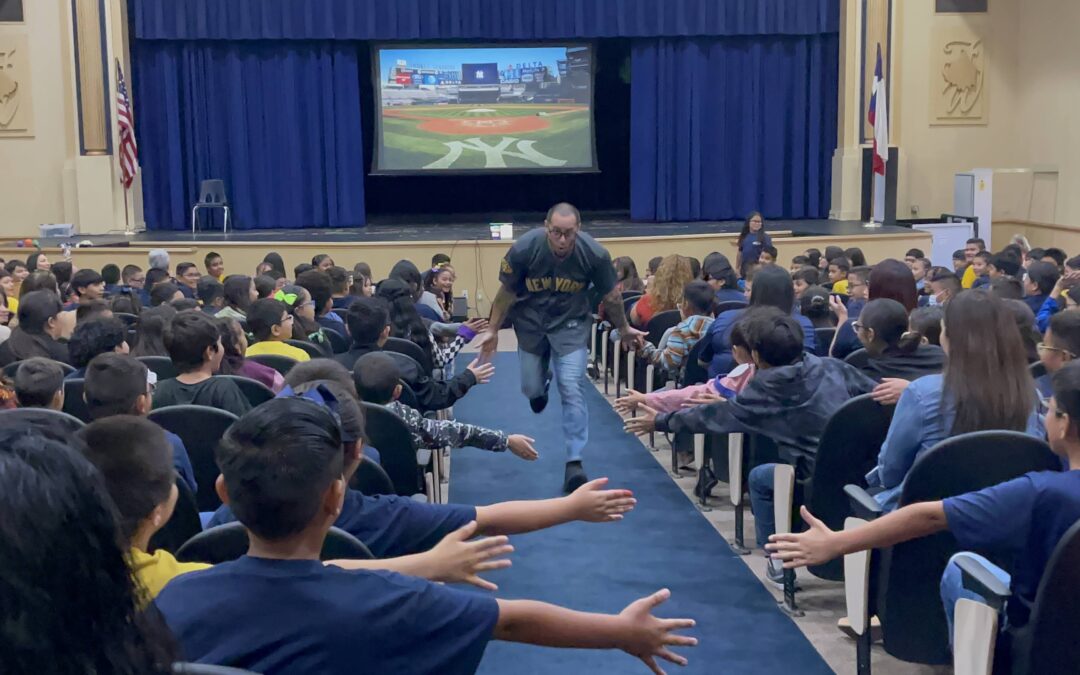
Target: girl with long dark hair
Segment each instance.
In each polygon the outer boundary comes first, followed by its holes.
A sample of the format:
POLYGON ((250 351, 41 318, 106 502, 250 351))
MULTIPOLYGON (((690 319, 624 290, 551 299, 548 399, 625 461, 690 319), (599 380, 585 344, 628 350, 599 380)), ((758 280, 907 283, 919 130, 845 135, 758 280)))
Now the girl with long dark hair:
POLYGON ((431 354, 436 369, 441 368, 452 361, 461 348, 475 337, 481 322, 471 321, 461 325, 452 341, 445 344, 435 341, 417 312, 410 287, 399 279, 391 278, 383 281, 378 285, 376 296, 387 300, 390 318, 391 336, 412 341, 427 353, 431 354))
POLYGON ((43 290, 27 293, 21 297, 18 315, 18 326, 12 331, 11 335, 0 347, 0 366, 34 357, 42 357, 65 363, 69 363, 69 354, 66 346, 58 341, 62 330, 59 318, 62 308, 58 297, 50 291, 43 290))
POLYGON ((283 376, 276 370, 255 361, 246 359, 244 355, 248 346, 247 338, 239 322, 233 318, 216 316, 215 321, 218 327, 224 354, 219 369, 219 375, 237 375, 258 381, 277 393, 283 389, 285 384, 283 376))
POLYGON ((225 318, 230 318, 240 321, 246 321, 246 313, 248 308, 258 297, 254 281, 250 276, 236 274, 227 276, 224 283, 225 306, 215 316, 225 318))
MULTIPOLYGON (((707 341, 700 354, 700 361, 709 361, 709 377, 728 374, 737 365, 732 354, 730 336, 733 326, 742 316, 746 308, 723 311, 711 325, 703 340, 707 341)), ((755 274, 749 301, 749 307, 768 306, 777 308, 787 314, 792 314, 794 310, 794 287, 789 273, 782 267, 775 265, 762 265, 755 274)), ((816 345, 814 328, 810 320, 800 314, 794 314, 803 332, 804 350, 813 354, 816 345)))
POLYGON ((170 305, 164 304, 143 311, 139 316, 135 343, 130 350, 131 356, 170 356, 164 341, 165 333, 177 311, 170 305))
POLYGON ((0 624, 0 645, 5 673, 109 673, 117 675, 169 674, 176 647, 155 612, 142 612, 139 594, 129 566, 114 507, 98 471, 78 452, 79 441, 60 442, 55 435, 23 425, 12 425, 0 430, 0 518, 0 569, 0 590, 5 618, 0 624))
POLYGON ((446 322, 450 320, 453 308, 453 290, 454 270, 447 265, 430 269, 423 273, 422 278, 423 291, 419 300, 419 304, 429 307, 440 315, 440 321, 446 322))
MULTIPOLYGON (((900 260, 886 259, 873 266, 867 281, 869 300, 890 299, 900 303, 909 314, 917 307, 918 297, 914 276, 910 268, 900 260)), ((835 358, 843 359, 863 346, 855 333, 853 325, 854 318, 849 320, 847 309, 840 301, 834 301, 831 306, 838 319, 838 327, 829 354, 835 358)))
POLYGON ((879 380, 883 378, 896 378, 911 380, 927 375, 941 372, 944 365, 944 351, 938 346, 924 343, 922 334, 909 329, 909 319, 907 309, 897 301, 889 299, 876 299, 868 303, 854 324, 856 335, 866 350, 868 357, 867 365, 861 368, 869 376, 879 380))
POLYGON ((1012 315, 1002 300, 984 290, 972 290, 957 295, 946 305, 940 342, 948 358, 941 374, 928 375, 911 382, 901 394, 875 469, 867 477, 871 487, 885 488, 874 497, 888 510, 895 508, 906 475, 919 457, 934 445, 951 436, 982 430, 1010 430, 1024 432, 1037 438, 1046 438, 1040 414, 1035 384, 1030 374, 1022 340, 1012 315))
POLYGON ((615 269, 616 275, 616 286, 620 292, 625 292, 630 291, 641 292, 645 292, 645 286, 638 273, 635 262, 628 256, 621 256, 614 259, 612 263, 615 269))
POLYGON ((746 302, 746 295, 738 287, 738 276, 725 255, 718 252, 712 252, 707 255, 702 264, 702 277, 714 289, 716 296, 716 302, 746 302))
POLYGON ((738 251, 736 261, 736 266, 742 274, 747 264, 758 261, 761 253, 764 248, 772 245, 772 241, 765 229, 764 219, 761 213, 757 211, 753 211, 747 216, 737 241, 738 251))

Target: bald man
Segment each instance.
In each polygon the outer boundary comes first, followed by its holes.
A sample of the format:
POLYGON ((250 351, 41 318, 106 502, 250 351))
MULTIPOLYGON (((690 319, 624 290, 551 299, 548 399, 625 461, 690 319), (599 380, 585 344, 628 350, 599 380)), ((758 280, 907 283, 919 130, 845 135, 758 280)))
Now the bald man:
POLYGON ((631 327, 627 321, 609 253, 588 234, 581 232, 580 212, 569 203, 559 203, 549 210, 543 227, 532 230, 514 242, 501 263, 500 276, 501 287, 493 303, 489 329, 479 336, 477 343, 486 359, 497 349, 497 333, 506 317, 510 315, 518 340, 523 392, 529 399, 532 410, 538 414, 546 408, 550 382, 554 373, 562 404, 562 424, 566 454, 566 463, 563 490, 571 493, 588 480, 582 464, 583 451, 588 439, 588 413, 584 398, 587 344, 592 321, 593 306, 590 297, 602 296, 605 315, 618 330, 624 346, 642 343, 645 334, 631 327))

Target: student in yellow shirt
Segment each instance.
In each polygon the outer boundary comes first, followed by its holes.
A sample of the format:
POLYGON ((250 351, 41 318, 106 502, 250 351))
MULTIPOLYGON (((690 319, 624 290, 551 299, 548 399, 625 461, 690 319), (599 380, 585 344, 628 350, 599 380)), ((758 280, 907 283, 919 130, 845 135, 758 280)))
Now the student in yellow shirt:
POLYGON ((148 554, 149 543, 154 534, 166 524, 173 513, 178 497, 172 447, 161 428, 144 418, 124 415, 118 415, 98 420, 83 429, 80 434, 86 446, 84 450, 87 459, 98 468, 119 515, 121 533, 130 546, 129 562, 145 603, 153 599, 172 578, 181 574, 208 568, 207 564, 179 562, 164 548, 148 554))
POLYGON ((2 290, 5 298, 7 308, 11 313, 13 317, 17 315, 19 302, 17 301, 18 291, 15 276, 0 265, 0 290, 2 290))
POLYGON ((961 282, 962 288, 967 289, 972 288, 978 275, 972 264, 976 255, 980 252, 985 250, 985 241, 980 238, 971 238, 966 241, 964 250, 964 256, 967 266, 963 274, 961 282))
POLYGON ((851 268, 851 264, 848 258, 840 256, 828 262, 828 279, 832 283, 831 294, 848 295, 848 274, 851 268))
POLYGON ((247 322, 249 331, 253 334, 255 342, 248 347, 244 356, 249 357, 264 354, 273 354, 285 356, 301 362, 310 360, 308 353, 296 347, 286 344, 286 340, 293 338, 293 326, 294 318, 283 302, 268 297, 253 302, 247 311, 247 322))

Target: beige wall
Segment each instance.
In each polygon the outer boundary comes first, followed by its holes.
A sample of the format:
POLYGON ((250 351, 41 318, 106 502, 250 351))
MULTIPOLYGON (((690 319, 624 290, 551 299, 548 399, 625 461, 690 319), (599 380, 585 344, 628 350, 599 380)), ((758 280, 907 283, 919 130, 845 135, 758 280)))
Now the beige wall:
POLYGON ((1017 92, 1020 87, 1019 52, 1028 46, 1017 39, 1017 28, 1028 11, 1029 0, 991 0, 989 13, 977 15, 937 15, 934 10, 934 0, 894 0, 895 35, 894 39, 893 106, 893 143, 900 146, 901 160, 898 188, 897 218, 912 217, 911 207, 917 207, 921 217, 932 217, 953 209, 953 176, 956 172, 978 168, 1009 168, 1018 165, 1021 139, 1018 133, 1020 119, 1017 92), (984 94, 988 97, 988 121, 985 125, 965 126, 935 126, 931 124, 931 79, 939 79, 933 59, 935 31, 971 29, 984 40, 989 64, 984 94))
MULTIPOLYGON (((1077 38, 1077 28, 1080 24, 1080 3, 1075 0, 1023 0, 1023 13, 1013 39, 1021 45, 1019 53, 1019 77, 1022 88, 1015 97, 1019 124, 1015 132, 1019 145, 1019 161, 1026 166, 1044 166, 1058 169, 1057 199, 1051 222, 1080 227, 1080 138, 1080 42, 1077 38)), ((1080 252, 1075 246, 1069 252, 1080 252)))
POLYGON ((29 236, 36 234, 38 223, 66 223, 64 179, 65 162, 74 154, 77 141, 74 135, 71 83, 69 13, 63 0, 36 0, 25 3, 25 24, 0 24, 0 34, 23 33, 29 36, 34 136, 29 138, 0 138, 0 237, 29 236))

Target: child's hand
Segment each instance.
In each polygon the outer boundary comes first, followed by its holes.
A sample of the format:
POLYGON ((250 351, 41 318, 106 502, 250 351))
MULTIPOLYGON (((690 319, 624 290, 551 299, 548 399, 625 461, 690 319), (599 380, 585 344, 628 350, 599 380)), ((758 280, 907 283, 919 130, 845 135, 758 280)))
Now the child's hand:
POLYGON ((639 416, 624 420, 624 431, 640 436, 651 432, 655 430, 655 420, 657 415, 657 411, 642 404, 639 408, 639 416))
POLYGON ((626 414, 634 411, 640 405, 644 405, 646 401, 646 395, 632 389, 630 389, 626 395, 617 399, 614 404, 615 408, 618 412, 626 414))
POLYGON ((812 515, 804 504, 800 510, 803 521, 808 525, 808 529, 803 533, 772 534, 765 548, 773 557, 783 560, 785 568, 819 565, 840 556, 842 552, 836 545, 836 534, 821 521, 812 515))
POLYGON ((468 583, 482 589, 492 591, 497 590, 497 586, 479 577, 479 573, 512 566, 509 559, 493 560, 493 559, 513 552, 513 546, 509 545, 507 536, 487 537, 469 541, 476 534, 477 524, 475 520, 446 535, 437 545, 424 555, 431 557, 432 571, 428 579, 450 583, 468 583))
POLYGON ((477 384, 486 384, 491 378, 495 371, 494 363, 480 363, 480 358, 476 358, 467 366, 467 370, 473 374, 476 380, 477 384))
POLYGON ((710 389, 694 395, 687 402, 683 404, 683 407, 693 407, 699 405, 706 405, 726 400, 725 398, 713 390, 710 389))
POLYGON ((474 332, 478 334, 486 330, 489 326, 487 319, 479 318, 473 318, 464 322, 464 325, 474 332))
POLYGON ((599 478, 586 483, 565 498, 571 502, 575 520, 587 522, 609 522, 621 520, 624 514, 632 510, 636 504, 632 491, 624 489, 602 490, 608 482, 608 478, 599 478))
POLYGON ((515 455, 527 461, 535 461, 539 456, 533 445, 535 439, 519 434, 514 434, 507 437, 507 445, 509 450, 515 455))
POLYGON ((908 380, 896 378, 883 378, 881 382, 876 386, 872 392, 872 399, 882 405, 895 405, 898 401, 900 397, 910 383, 908 380))
POLYGON ((697 646, 697 638, 678 635, 673 631, 693 627, 696 623, 691 619, 661 619, 653 616, 651 612, 670 597, 670 591, 665 588, 653 594, 628 605, 618 616, 624 628, 621 632, 624 640, 619 647, 624 651, 640 659, 657 675, 664 675, 664 671, 656 664, 656 656, 681 666, 687 665, 687 658, 670 651, 669 646, 697 646))
POLYGON ((830 308, 837 318, 837 326, 839 327, 848 321, 848 312, 847 308, 840 299, 840 295, 833 294, 829 296, 830 308))

